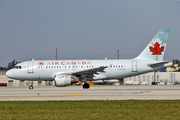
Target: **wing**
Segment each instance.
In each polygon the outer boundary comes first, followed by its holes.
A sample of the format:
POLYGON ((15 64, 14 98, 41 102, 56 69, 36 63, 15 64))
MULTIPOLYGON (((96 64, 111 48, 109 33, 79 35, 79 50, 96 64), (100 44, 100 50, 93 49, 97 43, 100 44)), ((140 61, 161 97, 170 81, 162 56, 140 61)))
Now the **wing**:
POLYGON ((104 69, 108 67, 106 66, 102 66, 94 68, 93 68, 81 70, 80 71, 62 72, 54 73, 52 76, 58 77, 56 76, 68 75, 66 76, 71 75, 74 82, 74 79, 76 82, 78 78, 79 81, 86 82, 87 82, 87 78, 91 79, 91 78, 95 77, 99 79, 107 78, 106 76, 102 75, 98 75, 100 71, 101 72, 105 72, 104 69))
POLYGON ((79 71, 75 71, 70 74, 78 78, 79 79, 83 78, 84 77, 94 77, 94 74, 100 74, 97 72, 104 72, 104 69, 108 67, 106 66, 103 66, 99 67, 88 69, 83 70, 79 71))

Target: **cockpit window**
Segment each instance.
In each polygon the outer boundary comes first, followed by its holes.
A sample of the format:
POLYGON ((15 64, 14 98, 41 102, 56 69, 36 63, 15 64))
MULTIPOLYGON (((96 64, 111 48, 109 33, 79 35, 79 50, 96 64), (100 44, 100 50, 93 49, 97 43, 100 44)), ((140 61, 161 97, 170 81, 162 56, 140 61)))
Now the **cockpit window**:
POLYGON ((12 68, 17 69, 21 69, 23 67, 19 66, 15 66, 12 68))
POLYGON ((18 69, 18 66, 14 66, 13 68, 18 69))

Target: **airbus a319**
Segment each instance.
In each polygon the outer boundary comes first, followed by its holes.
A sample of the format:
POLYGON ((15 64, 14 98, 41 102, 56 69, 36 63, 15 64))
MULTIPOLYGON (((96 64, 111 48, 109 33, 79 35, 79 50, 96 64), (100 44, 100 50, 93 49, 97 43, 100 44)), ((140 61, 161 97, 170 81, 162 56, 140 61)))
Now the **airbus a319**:
MULTIPOLYGON (((114 59, 108 60, 110 59, 100 60, 35 60, 23 62, 18 64, 12 69, 7 71, 6 76, 13 79, 22 80, 40 81, 47 80, 54 80, 55 82, 55 86, 60 87, 68 86, 72 83, 80 81, 84 83, 83 86, 84 89, 88 89, 90 87, 87 81, 103 80, 120 79, 122 80, 124 78, 138 75, 158 70, 162 69, 166 67, 172 66, 172 62, 164 61, 163 59, 165 50, 167 45, 167 41, 169 33, 169 30, 160 30, 151 41, 140 54, 140 55, 135 58, 131 59, 114 59)), ((31 89, 34 86, 30 86, 31 89)))

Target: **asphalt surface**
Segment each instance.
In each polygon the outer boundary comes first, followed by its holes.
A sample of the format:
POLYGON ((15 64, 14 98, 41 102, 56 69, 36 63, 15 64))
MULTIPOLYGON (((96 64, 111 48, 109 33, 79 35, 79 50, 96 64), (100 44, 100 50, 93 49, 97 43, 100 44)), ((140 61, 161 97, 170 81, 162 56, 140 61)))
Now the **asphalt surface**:
POLYGON ((104 86, 91 86, 90 89, 83 89, 82 86, 77 86, 57 87, 53 86, 39 87, 34 87, 34 89, 30 91, 28 87, 0 87, 0 101, 35 101, 62 100, 133 100, 131 99, 138 100, 180 100, 180 85, 147 85, 127 86, 116 86, 106 85, 104 86))

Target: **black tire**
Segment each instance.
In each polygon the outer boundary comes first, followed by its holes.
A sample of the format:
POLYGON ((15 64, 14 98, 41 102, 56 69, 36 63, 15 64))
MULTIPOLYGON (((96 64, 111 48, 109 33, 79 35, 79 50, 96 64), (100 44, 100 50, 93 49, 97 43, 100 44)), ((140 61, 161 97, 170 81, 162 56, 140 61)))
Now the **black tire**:
POLYGON ((84 89, 89 89, 90 85, 88 83, 84 83, 83 86, 84 89))
POLYGON ((29 87, 30 90, 34 88, 33 87, 32 85, 30 86, 29 87))

